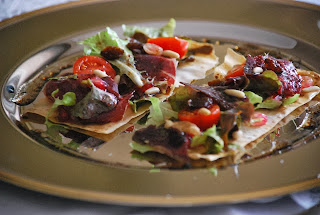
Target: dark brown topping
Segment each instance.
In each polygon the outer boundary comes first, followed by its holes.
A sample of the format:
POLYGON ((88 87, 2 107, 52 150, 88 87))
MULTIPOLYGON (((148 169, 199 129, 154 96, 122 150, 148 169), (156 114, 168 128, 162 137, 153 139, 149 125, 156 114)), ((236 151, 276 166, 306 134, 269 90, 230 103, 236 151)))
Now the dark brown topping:
POLYGON ((100 53, 103 58, 107 60, 113 60, 118 59, 124 54, 124 50, 118 47, 112 46, 108 46, 104 48, 101 52, 102 53, 100 53))
POLYGON ((202 107, 209 108, 213 105, 213 99, 207 96, 202 93, 197 93, 196 97, 192 98, 188 100, 188 107, 192 110, 202 108, 202 107))
POLYGON ((137 40, 130 38, 130 39, 129 43, 125 46, 130 50, 131 50, 134 55, 137 54, 145 54, 145 52, 143 48, 143 43, 142 43, 137 40))
POLYGON ((212 45, 202 45, 204 46, 197 47, 189 50, 189 53, 192 54, 200 53, 203 54, 209 54, 211 53, 213 49, 212 45))
POLYGON ((293 63, 288 60, 284 59, 277 59, 271 56, 267 55, 264 56, 260 55, 252 57, 248 54, 247 59, 244 68, 244 72, 249 79, 254 79, 259 78, 260 74, 255 74, 253 70, 255 67, 259 67, 263 69, 263 71, 270 70, 274 71, 277 75, 279 80, 282 84, 281 87, 277 93, 284 97, 288 97, 292 96, 301 92, 301 81, 302 81, 301 77, 298 73, 293 63))
POLYGON ((183 132, 171 127, 170 128, 158 127, 152 125, 145 128, 141 129, 135 132, 132 138, 133 140, 134 141, 140 144, 145 145, 145 144, 151 146, 160 146, 165 148, 168 149, 173 157, 187 157, 187 150, 190 144, 190 137, 183 132))
POLYGON ((143 33, 139 32, 135 32, 133 36, 131 37, 134 39, 142 43, 147 43, 147 42, 149 38, 148 36, 143 33))
POLYGON ((241 99, 234 96, 226 95, 228 94, 224 93, 225 89, 229 88, 225 86, 200 86, 191 84, 183 83, 185 85, 213 99, 213 103, 218 104, 222 111, 227 110, 234 108, 238 105, 238 102, 246 100, 247 99, 241 99))

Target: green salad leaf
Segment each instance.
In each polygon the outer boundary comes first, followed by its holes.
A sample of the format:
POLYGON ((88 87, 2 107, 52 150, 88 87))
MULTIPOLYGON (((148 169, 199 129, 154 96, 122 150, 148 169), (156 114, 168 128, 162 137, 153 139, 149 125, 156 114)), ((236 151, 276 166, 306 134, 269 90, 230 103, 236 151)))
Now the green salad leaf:
POLYGON ((124 40, 119 37, 116 32, 111 29, 111 28, 107 27, 105 31, 100 32, 93 36, 92 36, 85 40, 79 43, 84 45, 84 54, 89 55, 101 56, 100 54, 103 49, 108 46, 114 46, 120 48, 124 51, 124 55, 119 58, 120 59, 114 60, 109 60, 108 62, 114 65, 120 70, 120 74, 126 74, 138 87, 142 87, 143 83, 141 75, 139 71, 135 68, 135 64, 134 57, 131 51, 127 48, 128 40, 124 40))
POLYGON ((132 53, 126 46, 129 42, 126 40, 120 39, 120 38, 115 31, 114 31, 109 27, 107 27, 105 31, 100 32, 95 35, 90 37, 85 40, 80 42, 80 44, 85 45, 84 52, 87 55, 91 55, 100 56, 100 52, 106 47, 109 46, 113 46, 118 47, 124 50, 125 54, 124 55, 133 65, 134 61, 132 53))
POLYGON ((246 96, 249 100, 249 102, 253 104, 253 105, 261 103, 263 100, 263 98, 262 97, 258 95, 253 92, 249 91, 244 91, 244 92, 246 96))
POLYGON ((97 87, 88 79, 89 83, 91 83, 91 90, 81 101, 76 104, 72 110, 72 115, 79 118, 84 119, 89 119, 98 115, 104 112, 110 111, 111 110, 117 105, 118 101, 116 97, 112 94, 103 90, 102 90, 97 87))
POLYGON ((153 147, 148 145, 142 145, 133 141, 134 142, 132 142, 129 144, 132 149, 141 153, 145 153, 149 151, 153 151, 153 147))
POLYGON ((266 99, 261 103, 257 105, 256 109, 275 109, 281 106, 282 105, 282 101, 277 100, 272 97, 269 97, 266 99))
POLYGON ((146 35, 150 38, 163 37, 170 37, 174 36, 174 31, 176 26, 176 22, 175 19, 171 18, 167 24, 160 28, 149 27, 131 26, 122 25, 123 30, 124 32, 124 36, 131 37, 137 32, 142 33, 146 35))
POLYGON ((212 175, 217 176, 218 176, 218 169, 215 167, 212 167, 208 168, 208 170, 212 175))
POLYGON ((264 98, 268 97, 278 91, 281 86, 281 83, 276 73, 270 70, 265 70, 261 75, 257 75, 249 76, 249 80, 250 80, 249 84, 246 88, 246 91, 250 91, 264 98))
POLYGON ((221 138, 217 129, 216 125, 214 125, 210 128, 209 128, 200 135, 199 136, 195 136, 192 138, 191 147, 194 147, 198 145, 207 144, 209 143, 210 145, 210 151, 211 151, 215 153, 221 152, 224 146, 224 142, 222 138, 221 138), (212 140, 214 141, 209 141, 212 140))
POLYGON ((49 116, 61 105, 68 106, 74 106, 76 103, 76 94, 73 92, 68 92, 64 94, 62 99, 56 98, 55 96, 59 91, 59 89, 57 89, 51 93, 51 95, 55 100, 53 104, 48 112, 47 116, 45 118, 45 124, 47 128, 47 132, 46 130, 47 135, 54 139, 57 142, 62 143, 62 138, 60 135, 61 132, 67 132, 67 130, 66 126, 58 124, 53 123, 48 120, 49 116))
POLYGON ((48 117, 56 110, 58 106, 62 105, 67 106, 74 106, 76 103, 76 94, 73 92, 68 92, 64 94, 62 99, 57 98, 54 96, 58 93, 59 89, 55 89, 57 90, 53 91, 51 95, 55 100, 53 104, 48 112, 48 113, 46 117, 46 122, 48 121, 48 117))
POLYGON ((150 109, 150 113, 148 117, 147 125, 154 125, 158 126, 164 123, 166 118, 167 119, 174 118, 178 118, 178 114, 177 112, 172 110, 171 105, 167 102, 161 102, 159 98, 155 97, 150 97, 149 100, 150 100, 152 105, 150 109))
POLYGON ((149 118, 151 118, 155 125, 160 125, 164 121, 164 117, 162 111, 160 107, 161 102, 158 98, 154 97, 150 97, 149 100, 150 100, 152 105, 150 109, 150 110, 149 118))
POLYGON ((296 95, 283 99, 283 105, 288 105, 295 102, 298 98, 299 98, 300 94, 294 94, 296 95))
POLYGON ((147 103, 150 103, 150 100, 147 98, 143 98, 138 100, 132 100, 134 101, 129 100, 129 103, 132 109, 136 114, 139 108, 147 103))
POLYGON ((168 100, 171 105, 173 110, 178 112, 186 107, 187 107, 187 102, 190 98, 194 97, 196 93, 192 88, 188 87, 179 87, 178 89, 177 87, 175 94, 171 96, 170 96, 168 100))

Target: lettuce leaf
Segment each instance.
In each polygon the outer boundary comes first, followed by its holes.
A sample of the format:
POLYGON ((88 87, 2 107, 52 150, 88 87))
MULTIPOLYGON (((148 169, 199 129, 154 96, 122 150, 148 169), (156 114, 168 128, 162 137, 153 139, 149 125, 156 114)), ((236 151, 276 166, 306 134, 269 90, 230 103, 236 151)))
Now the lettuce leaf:
POLYGON ((46 132, 48 136, 52 138, 54 140, 59 143, 62 143, 62 138, 60 135, 61 132, 65 132, 67 131, 67 127, 63 125, 52 123, 48 120, 49 116, 61 105, 68 106, 74 106, 76 103, 76 94, 73 92, 68 92, 64 94, 62 99, 57 98, 54 96, 58 93, 59 89, 54 90, 51 95, 55 100, 53 104, 48 112, 47 116, 45 118, 45 124, 47 128, 46 132))
POLYGON ((220 136, 217 130, 216 125, 213 125, 212 127, 203 132, 203 134, 199 136, 195 136, 192 138, 191 147, 193 147, 204 144, 210 144, 209 146, 209 150, 212 152, 216 153, 221 152, 224 146, 224 142, 222 138, 220 136), (208 141, 208 137, 213 140, 215 140, 212 142, 208 141))
POLYGON ((263 98, 262 97, 258 95, 253 92, 249 91, 244 91, 244 92, 246 96, 249 100, 249 102, 253 104, 253 105, 258 104, 260 104, 263 100, 263 98))
POLYGON ((150 151, 154 151, 152 146, 146 145, 142 145, 133 141, 134 142, 132 142, 129 144, 132 149, 141 153, 144 153, 150 151))
POLYGON ((149 100, 150 100, 152 105, 150 109, 149 119, 150 117, 155 125, 159 125, 163 123, 164 121, 164 117, 161 109, 160 106, 161 101, 158 98, 154 97, 150 97, 149 100))
POLYGON ((154 125, 158 126, 164 123, 166 119, 174 118, 178 118, 178 114, 177 112, 172 110, 171 105, 167 102, 161 102, 159 98, 155 97, 150 97, 149 100, 150 100, 152 105, 150 109, 150 113, 148 117, 147 125, 154 125))
POLYGON ((150 38, 163 37, 171 37, 174 35, 174 31, 176 26, 176 22, 175 19, 171 18, 168 23, 164 26, 160 28, 146 27, 134 26, 130 26, 122 25, 123 30, 124 32, 124 36, 131 37, 137 32, 142 33, 146 35, 150 38))
POLYGON ((132 109, 136 114, 138 110, 141 106, 142 106, 147 103, 150 103, 150 100, 146 98, 142 98, 142 99, 130 101, 129 99, 129 103, 132 109))
POLYGON ((76 104, 72 110, 72 115, 79 118, 84 119, 89 119, 93 117, 95 117, 104 112, 110 111, 110 110, 114 109, 118 102, 117 98, 112 94, 103 90, 102 90, 97 87, 88 79, 88 80, 91 84, 91 90, 81 101, 76 104))
POLYGON ((300 94, 296 94, 292 96, 287 98, 283 99, 283 105, 288 105, 295 102, 298 98, 299 98, 300 94))
POLYGON ((139 87, 142 87, 143 85, 142 77, 139 71, 135 68, 134 64, 131 64, 130 62, 129 66, 126 62, 127 61, 115 60, 110 60, 108 61, 119 69, 121 75, 124 74, 126 74, 133 82, 133 83, 139 87))
POLYGON ((55 89, 57 90, 53 91, 51 95, 55 100, 53 104, 48 112, 47 116, 46 117, 46 122, 48 121, 48 117, 56 110, 58 106, 62 105, 67 106, 74 106, 76 103, 76 94, 73 92, 68 92, 64 94, 62 99, 57 98, 54 96, 58 93, 59 89, 55 89))
POLYGON ((119 58, 121 59, 113 60, 108 62, 116 66, 120 70, 120 74, 125 74, 139 87, 143 86, 142 78, 140 72, 135 68, 134 63, 135 65, 134 57, 132 53, 126 46, 129 41, 120 39, 116 32, 111 29, 112 28, 107 27, 105 31, 99 33, 79 43, 84 45, 84 54, 89 55, 101 56, 100 53, 105 47, 109 46, 113 46, 118 47, 124 50, 124 55, 119 58))
POLYGON ((247 75, 247 77, 250 81, 248 86, 246 87, 246 91, 251 91, 255 93, 264 98, 268 97, 278 91, 281 86, 281 82, 280 82, 276 73, 270 70, 266 70, 260 75, 247 75))
POLYGON ((271 97, 270 97, 266 99, 261 103, 257 105, 256 109, 275 109, 281 106, 282 105, 282 101, 280 101, 271 97))
POLYGON ((188 87, 179 87, 178 89, 177 87, 175 94, 169 97, 169 102, 171 105, 173 110, 178 112, 179 111, 187 107, 187 101, 194 96, 195 96, 196 93, 192 88, 188 87))
POLYGON ((111 28, 107 27, 105 31, 100 32, 93 36, 92 36, 85 40, 80 42, 80 44, 84 45, 84 51, 85 55, 91 55, 100 56, 100 52, 106 47, 109 46, 113 46, 118 47, 124 50, 124 55, 121 57, 123 61, 128 60, 133 66, 134 64, 134 60, 132 52, 125 46, 129 43, 127 42, 129 41, 120 39, 116 32, 111 29, 111 28))

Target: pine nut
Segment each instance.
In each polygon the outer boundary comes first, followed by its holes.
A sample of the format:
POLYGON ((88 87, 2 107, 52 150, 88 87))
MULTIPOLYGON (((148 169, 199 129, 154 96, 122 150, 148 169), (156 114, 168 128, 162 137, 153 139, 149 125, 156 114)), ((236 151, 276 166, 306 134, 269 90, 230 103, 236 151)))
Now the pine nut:
POLYGON ((117 84, 119 84, 120 80, 120 75, 116 75, 114 78, 114 82, 117 84))
POLYGON ((199 114, 207 116, 211 114, 211 111, 208 109, 203 107, 199 109, 198 112, 199 114))
POLYGON ((98 69, 97 69, 92 72, 100 78, 103 78, 107 76, 107 74, 105 72, 98 69))
POLYGON ((244 133, 240 130, 233 132, 232 135, 233 139, 239 139, 243 134, 244 133))
POLYGON ((239 98, 245 98, 245 93, 239 90, 231 89, 226 89, 224 92, 229 95, 232 96, 239 98))
POLYGON ((148 54, 153 55, 162 55, 163 51, 162 47, 159 46, 155 44, 151 43, 145 43, 143 46, 144 51, 148 54))
POLYGON ((253 67, 253 72, 257 74, 259 74, 263 72, 263 69, 260 67, 255 67, 254 69, 253 67))
POLYGON ((167 128, 171 128, 169 127, 175 128, 179 130, 192 135, 197 136, 201 134, 201 132, 198 126, 190 122, 186 121, 179 121, 173 122, 170 120, 165 120, 165 124, 164 127, 167 128))
POLYGON ((316 91, 320 88, 316 86, 311 86, 303 89, 302 90, 303 93, 307 93, 311 92, 316 91))
POLYGON ((180 55, 176 52, 169 50, 164 50, 162 54, 162 56, 170 58, 174 58, 179 59, 180 57, 180 55))
POLYGON ((160 92, 160 89, 157 87, 152 87, 148 89, 144 92, 144 93, 148 95, 151 94, 155 94, 160 92))

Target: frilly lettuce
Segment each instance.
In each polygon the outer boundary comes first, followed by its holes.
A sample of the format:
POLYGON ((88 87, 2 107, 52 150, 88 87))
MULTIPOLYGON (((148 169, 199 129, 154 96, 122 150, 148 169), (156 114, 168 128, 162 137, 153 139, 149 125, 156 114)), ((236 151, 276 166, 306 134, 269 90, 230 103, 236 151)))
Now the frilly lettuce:
POLYGON ((263 100, 264 99, 260 96, 250 91, 244 91, 244 92, 246 96, 249 100, 249 102, 253 104, 253 105, 258 104, 260 104, 263 100))
POLYGON ((61 143, 62 143, 62 138, 60 135, 61 132, 66 132, 67 130, 65 126, 63 125, 52 123, 48 120, 49 116, 61 105, 68 106, 74 106, 76 103, 76 94, 73 92, 68 92, 64 94, 62 99, 57 98, 54 96, 58 93, 59 89, 53 91, 51 95, 55 100, 53 104, 48 112, 47 116, 45 118, 45 124, 47 128, 47 132, 46 130, 47 135, 54 139, 56 142, 61 143))
POLYGON ((174 31, 176 26, 176 22, 175 19, 171 18, 168 23, 164 26, 160 28, 146 27, 134 26, 130 26, 122 25, 123 30, 124 32, 124 36, 131 37, 135 34, 134 33, 138 32, 142 33, 146 35, 150 38, 163 37, 171 37, 174 35, 174 31))
POLYGON ((276 99, 271 96, 272 97, 270 97, 266 99, 261 103, 257 105, 256 109, 275 109, 281 106, 282 105, 282 101, 280 101, 276 99))
POLYGON ((159 98, 155 97, 150 97, 149 100, 150 100, 152 105, 150 109, 150 113, 148 117, 147 125, 158 125, 156 126, 163 124, 165 121, 165 119, 176 118, 178 118, 178 113, 172 110, 171 105, 167 102, 161 102, 159 98))
POLYGON ((292 96, 287 98, 283 99, 283 105, 288 105, 295 102, 298 98, 299 98, 300 94, 296 94, 292 96))
POLYGON ((192 139, 191 147, 194 147, 198 145, 207 144, 208 142, 208 137, 212 138, 214 140, 213 144, 208 143, 213 146, 209 147, 211 150, 212 151, 215 153, 222 151, 222 150, 224 146, 224 142, 222 138, 220 137, 215 124, 212 127, 203 132, 203 134, 198 136, 194 136, 192 139))
POLYGON ((124 56, 130 63, 134 64, 134 61, 132 53, 126 46, 129 42, 126 40, 120 39, 116 32, 111 29, 111 28, 107 27, 105 31, 100 32, 95 35, 90 37, 85 40, 80 42, 80 44, 86 45, 84 47, 84 51, 85 55, 91 55, 100 56, 100 52, 106 47, 109 46, 113 46, 118 47, 124 50, 124 56))
POLYGON ((134 63, 134 58, 132 52, 125 46, 128 44, 128 40, 120 39, 116 32, 111 29, 112 28, 107 27, 105 31, 99 33, 79 43, 84 45, 84 53, 87 55, 91 55, 100 56, 100 52, 107 46, 113 46, 118 47, 124 50, 124 55, 120 59, 116 60, 108 61, 119 69, 121 74, 126 74, 138 87, 142 87, 143 84, 141 75, 139 71, 135 68, 134 63))
POLYGON ((141 153, 144 153, 150 151, 154 151, 153 147, 148 145, 144 145, 137 143, 133 141, 134 142, 132 142, 129 144, 132 149, 141 153))

